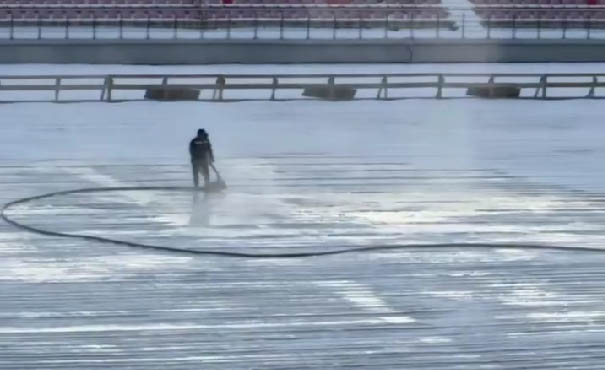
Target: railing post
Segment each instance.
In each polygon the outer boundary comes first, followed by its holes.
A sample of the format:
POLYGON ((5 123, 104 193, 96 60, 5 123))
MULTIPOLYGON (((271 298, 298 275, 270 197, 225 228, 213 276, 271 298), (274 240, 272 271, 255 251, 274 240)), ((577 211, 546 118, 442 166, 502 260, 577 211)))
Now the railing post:
POLYGON ((55 92, 54 96, 55 98, 55 102, 57 102, 59 98, 59 95, 61 83, 61 78, 56 78, 55 85, 55 92))
POLYGON ((462 15, 462 19, 461 34, 462 32, 461 38, 464 39, 465 39, 465 12, 463 12, 462 15))
POLYGON ((488 95, 489 97, 493 97, 494 89, 493 90, 494 81, 494 77, 492 74, 488 80, 488 84, 489 86, 488 91, 488 95))
POLYGON ((93 13, 92 24, 93 30, 93 34, 92 36, 93 40, 96 40, 96 17, 94 11, 93 13))
POLYGON ((541 90, 541 98, 544 99, 547 97, 547 90, 546 92, 547 86, 547 75, 542 75, 540 78, 539 85, 536 89, 534 96, 534 98, 537 98, 541 90))
POLYGON ((336 16, 334 12, 333 13, 333 40, 337 39, 336 38, 336 16))
POLYGON ((587 34, 586 38, 589 39, 591 38, 591 18, 592 17, 588 16, 587 21, 587 34))
POLYGON ((384 28, 384 38, 387 39, 388 39, 388 35, 389 19, 389 15, 387 12, 386 14, 384 28))
POLYGON ((567 28, 568 26, 567 15, 565 12, 565 14, 562 26, 562 39, 566 39, 567 28))
POLYGON ((329 99, 333 99, 335 96, 335 78, 334 76, 330 76, 328 79, 329 95, 329 99))
POLYGON ((442 97, 442 91, 443 87, 444 79, 442 74, 439 74, 438 77, 438 85, 436 97, 437 99, 441 99, 442 97))
POLYGON ((39 14, 37 14, 37 39, 40 40, 41 40, 42 36, 42 31, 41 18, 39 14))
POLYGON ((410 38, 413 39, 415 39, 415 15, 413 11, 411 13, 410 36, 410 38))
POLYGON ((489 16, 488 16, 487 33, 487 39, 491 39, 491 16, 492 18, 491 12, 489 16))
POLYGON ((205 21, 203 13, 200 17, 200 22, 199 26, 200 30, 199 38, 203 40, 205 36, 204 32, 205 28, 205 21))
POLYGON ((596 75, 593 77, 592 85, 589 91, 588 96, 590 98, 594 98, 595 94, 595 89, 598 82, 598 79, 596 75))
POLYGON ((537 39, 540 40, 541 38, 541 16, 539 16, 537 22, 537 39))
POLYGON ((12 13, 11 12, 9 21, 10 25, 9 34, 9 39, 12 40, 14 39, 14 17, 12 13))
POLYGON ((232 13, 228 12, 227 25, 227 39, 230 40, 231 38, 231 29, 232 23, 231 25, 232 20, 231 18, 231 14, 232 13))
POLYGON ((382 94, 384 100, 388 99, 388 82, 386 74, 382 79, 381 82, 381 86, 378 91, 377 94, 377 99, 380 99, 382 94))
POLYGON ((105 98, 106 91, 108 86, 108 77, 106 76, 104 80, 102 88, 101 87, 100 101, 103 101, 105 98))
POLYGON ((279 82, 277 77, 273 77, 272 86, 272 91, 271 95, 270 100, 275 100, 276 89, 277 89, 279 82))
POLYGON ((224 91, 226 83, 225 78, 221 76, 220 79, 219 83, 220 85, 219 96, 219 100, 221 100, 222 101, 224 97, 223 96, 224 91))
POLYGON ((146 40, 149 40, 150 38, 150 30, 151 24, 150 26, 151 20, 149 15, 147 16, 146 25, 146 40))
POLYGON ((309 40, 310 38, 310 22, 311 24, 310 14, 307 14, 306 32, 306 39, 309 40))
POLYGON ((440 39, 440 23, 441 25, 440 18, 440 14, 438 11, 437 16, 437 20, 436 37, 438 39, 440 39))
POLYGON ((258 39, 258 14, 256 10, 254 10, 254 21, 253 19, 254 29, 253 38, 254 40, 258 39))
POLYGON ((119 15, 119 39, 122 40, 123 38, 123 22, 121 12, 119 15))
POLYGON ((512 31, 513 33, 512 38, 513 40, 516 39, 517 30, 516 27, 516 19, 517 15, 515 14, 513 14, 512 22, 512 31))
POLYGON ((65 21, 65 33, 64 37, 65 39, 69 39, 69 20, 66 14, 65 21))
POLYGON ((107 76, 107 101, 110 102, 112 101, 112 95, 113 81, 113 77, 109 76, 107 76))
POLYGON ((359 24, 358 22, 359 28, 358 39, 361 40, 363 39, 363 34, 362 27, 363 29, 362 20, 362 13, 360 10, 359 15, 359 24))
POLYGON ((217 97, 218 94, 218 100, 222 101, 223 99, 223 91, 225 87, 226 83, 224 76, 220 75, 216 78, 215 86, 215 90, 214 88, 212 99, 215 100, 217 97))
POLYGON ((283 11, 280 10, 280 40, 283 40, 284 38, 284 16, 283 11))
POLYGON ((168 89, 166 88, 168 84, 168 77, 164 77, 163 76, 161 85, 162 87, 162 95, 164 99, 167 99, 169 94, 168 91, 168 89))
POLYGON ((175 41, 178 37, 178 23, 177 16, 176 13, 173 17, 173 38, 175 41))

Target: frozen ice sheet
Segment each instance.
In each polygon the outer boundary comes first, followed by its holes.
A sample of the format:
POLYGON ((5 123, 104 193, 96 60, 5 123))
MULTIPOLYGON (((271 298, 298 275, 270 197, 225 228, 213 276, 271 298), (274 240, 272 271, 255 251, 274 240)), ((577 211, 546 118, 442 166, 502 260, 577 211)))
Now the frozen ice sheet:
MULTIPOLYGON (((220 248, 330 248, 333 242, 355 244, 410 241, 533 241, 583 246, 602 245, 602 217, 603 107, 599 102, 417 101, 392 102, 180 103, 50 104, 9 104, 0 106, 0 200, 4 201, 53 191, 94 186, 186 185, 190 184, 186 143, 199 126, 210 131, 220 167, 231 188, 205 214, 187 194, 166 192, 93 194, 88 197, 61 197, 12 209, 14 218, 45 227, 100 235, 108 233, 135 240, 220 248)), ((123 369, 260 368, 468 369, 559 368, 601 369, 605 340, 602 302, 605 254, 540 250, 419 248, 317 258, 276 260, 178 256, 87 242, 37 236, 0 224, 0 349, 0 368, 86 368, 101 366, 123 369)))

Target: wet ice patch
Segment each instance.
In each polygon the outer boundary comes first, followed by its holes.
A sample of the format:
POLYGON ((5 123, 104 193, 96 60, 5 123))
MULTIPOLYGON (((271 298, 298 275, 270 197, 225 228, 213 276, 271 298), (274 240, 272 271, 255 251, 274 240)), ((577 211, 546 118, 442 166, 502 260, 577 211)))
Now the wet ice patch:
POLYGON ((29 282, 78 282, 119 279, 145 272, 164 271, 168 266, 179 267, 185 267, 191 262, 192 257, 158 255, 154 254, 140 254, 134 255, 122 254, 116 255, 93 257, 74 257, 66 259, 56 259, 46 258, 42 259, 22 258, 7 258, 3 260, 4 265, 3 274, 0 275, 0 280, 15 280, 29 282))
MULTIPOLYGON (((251 181, 231 169, 235 185, 223 194, 215 196, 199 196, 186 192, 154 191, 135 191, 87 193, 85 197, 64 196, 33 204, 26 208, 18 207, 11 214, 24 223, 35 221, 44 224, 46 217, 58 217, 64 220, 56 225, 92 235, 126 237, 128 241, 168 247, 175 246, 191 249, 265 249, 286 248, 328 250, 385 245, 476 243, 499 243, 511 246, 524 243, 569 246, 592 246, 605 244, 605 235, 599 231, 602 222, 587 211, 595 206, 589 202, 562 192, 538 194, 515 192, 517 179, 502 178, 501 184, 485 186, 499 173, 490 170, 474 171, 470 170, 444 171, 413 169, 413 176, 404 172, 402 183, 386 187, 380 182, 365 183, 362 189, 373 190, 356 194, 348 190, 350 180, 363 182, 378 173, 392 169, 380 164, 358 163, 360 158, 346 159, 351 162, 332 166, 332 162, 344 160, 338 157, 300 156, 293 155, 268 159, 244 160, 236 166, 254 168, 241 171, 254 179, 254 186, 241 184, 251 181), (432 176, 456 180, 443 186, 432 184, 432 176), (339 175, 332 179, 334 168, 345 167, 339 175), (340 183, 343 173, 353 177, 347 177, 340 183)), ((95 186, 128 186, 108 169, 71 166, 63 170, 95 186)), ((535 258, 536 254, 498 251, 501 261, 526 261, 535 258)), ((400 177, 382 174, 391 182, 400 177)), ((485 256, 478 260, 485 262, 493 257, 485 256)))
POLYGON ((533 250, 522 249, 502 248, 497 248, 493 251, 499 255, 497 258, 503 262, 528 261, 534 260, 540 256, 540 252, 533 250))
POLYGON ((551 322, 580 322, 578 321, 591 322, 596 319, 601 320, 605 317, 605 311, 568 311, 566 312, 532 312, 527 314, 526 317, 530 319, 538 321, 551 322))
POLYGON ((426 344, 440 344, 449 343, 453 340, 451 338, 441 337, 423 337, 418 339, 418 342, 426 344))
POLYGON ((546 290, 547 284, 543 284, 539 285, 530 283, 509 285, 496 283, 488 286, 495 288, 509 287, 510 289, 507 293, 498 295, 498 299, 503 305, 530 307, 566 306, 569 300, 554 292, 546 290))
POLYGON ((116 345, 104 344, 84 344, 82 345, 78 345, 72 346, 73 350, 78 352, 87 353, 97 353, 120 352, 124 351, 116 345))
POLYGON ((471 291, 455 290, 447 290, 449 291, 443 290, 445 291, 423 291, 422 294, 434 297, 451 299, 459 301, 465 301, 472 300, 476 292, 471 291))
POLYGON ((308 328, 319 327, 338 327, 342 326, 349 327, 352 325, 374 325, 383 323, 380 319, 372 318, 368 319, 337 320, 321 321, 299 321, 267 322, 267 320, 259 321, 233 322, 228 322, 213 324, 183 323, 176 324, 172 323, 156 323, 134 324, 119 325, 115 324, 103 325, 79 325, 47 327, 22 327, 0 326, 0 334, 25 334, 48 333, 83 333, 116 332, 157 331, 179 331, 202 330, 206 331, 210 330, 233 329, 293 328, 300 327, 308 328))

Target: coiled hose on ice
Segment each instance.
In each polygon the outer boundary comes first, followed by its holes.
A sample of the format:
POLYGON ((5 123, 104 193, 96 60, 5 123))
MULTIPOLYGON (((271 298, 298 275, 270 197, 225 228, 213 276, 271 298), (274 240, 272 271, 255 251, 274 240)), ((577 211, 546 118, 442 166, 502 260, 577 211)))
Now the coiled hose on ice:
POLYGON ((7 203, 2 207, 0 214, 1 218, 10 225, 25 231, 47 236, 76 239, 124 246, 172 253, 229 257, 260 258, 294 258, 324 256, 351 253, 370 252, 401 249, 420 248, 496 248, 519 249, 547 249, 592 252, 601 252, 605 250, 592 247, 579 247, 544 245, 537 244, 469 243, 404 244, 396 245, 385 245, 345 248, 337 250, 288 253, 258 253, 212 250, 193 250, 184 248, 161 246, 121 240, 108 237, 73 233, 68 233, 31 226, 14 220, 7 214, 11 207, 28 203, 37 200, 65 195, 91 193, 127 191, 201 191, 198 189, 189 187, 167 186, 142 186, 138 187, 104 187, 84 188, 72 190, 53 192, 35 196, 18 199, 7 203))

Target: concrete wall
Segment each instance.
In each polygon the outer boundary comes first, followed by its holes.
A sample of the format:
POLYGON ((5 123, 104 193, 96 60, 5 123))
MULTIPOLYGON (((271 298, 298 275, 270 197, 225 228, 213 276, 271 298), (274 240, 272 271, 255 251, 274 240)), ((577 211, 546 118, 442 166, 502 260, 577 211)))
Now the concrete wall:
POLYGON ((108 63, 131 64, 194 64, 217 63, 314 63, 349 62, 365 63, 378 62, 585 62, 605 62, 605 41, 595 40, 425 40, 327 41, 207 40, 155 40, 147 41, 125 40, 12 40, 0 41, 0 63, 108 63))

